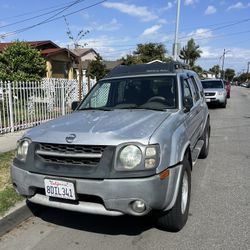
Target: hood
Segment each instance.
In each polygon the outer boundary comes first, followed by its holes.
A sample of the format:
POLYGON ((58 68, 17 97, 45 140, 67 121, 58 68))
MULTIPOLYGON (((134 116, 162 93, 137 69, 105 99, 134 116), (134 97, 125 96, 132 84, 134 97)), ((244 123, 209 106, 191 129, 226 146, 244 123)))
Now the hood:
POLYGON ((146 110, 125 110, 103 111, 96 111, 91 110, 87 111, 80 111, 72 113, 50 121, 28 131, 24 136, 29 138, 33 141, 49 143, 59 143, 66 144, 66 137, 74 133, 75 140, 71 144, 100 145, 117 145, 126 142, 139 142, 145 144, 147 144, 150 138, 154 132, 160 125, 170 114, 169 112, 146 110))

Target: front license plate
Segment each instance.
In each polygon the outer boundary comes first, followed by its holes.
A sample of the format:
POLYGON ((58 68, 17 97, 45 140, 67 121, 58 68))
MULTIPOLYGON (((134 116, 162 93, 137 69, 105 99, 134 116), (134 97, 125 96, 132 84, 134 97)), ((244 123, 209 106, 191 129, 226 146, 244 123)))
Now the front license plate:
POLYGON ((74 183, 73 182, 58 180, 48 179, 44 179, 45 190, 46 196, 54 197, 59 198, 65 199, 76 200, 75 189, 74 183))
POLYGON ((206 99, 206 102, 211 102, 211 99, 206 99))

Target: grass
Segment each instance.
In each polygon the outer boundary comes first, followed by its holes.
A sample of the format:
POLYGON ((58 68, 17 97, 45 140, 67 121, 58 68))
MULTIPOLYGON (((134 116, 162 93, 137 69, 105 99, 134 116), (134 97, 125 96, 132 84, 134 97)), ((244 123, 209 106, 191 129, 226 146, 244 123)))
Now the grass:
POLYGON ((11 182, 10 173, 10 169, 11 163, 15 155, 15 154, 14 150, 9 152, 0 154, 0 216, 2 216, 18 201, 22 200, 24 198, 23 197, 17 194, 13 188, 11 182))

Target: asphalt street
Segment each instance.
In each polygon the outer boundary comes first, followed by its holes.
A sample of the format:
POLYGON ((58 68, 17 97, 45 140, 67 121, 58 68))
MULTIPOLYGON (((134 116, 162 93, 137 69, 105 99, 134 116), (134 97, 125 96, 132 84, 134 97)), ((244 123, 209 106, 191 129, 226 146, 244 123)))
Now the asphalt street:
POLYGON ((0 250, 9 250, 24 249, 28 250, 81 249, 100 249, 104 250, 117 249, 125 250, 130 249, 190 249, 194 250, 211 249, 244 249, 250 249, 250 89, 238 87, 232 87, 232 92, 226 109, 220 108, 210 108, 211 120, 211 129, 210 152, 207 159, 198 161, 192 172, 192 190, 189 219, 183 230, 177 233, 166 232, 156 227, 148 217, 138 218, 125 216, 119 217, 110 217, 89 215, 52 209, 47 209, 37 216, 32 217, 7 234, 0 238, 0 250))

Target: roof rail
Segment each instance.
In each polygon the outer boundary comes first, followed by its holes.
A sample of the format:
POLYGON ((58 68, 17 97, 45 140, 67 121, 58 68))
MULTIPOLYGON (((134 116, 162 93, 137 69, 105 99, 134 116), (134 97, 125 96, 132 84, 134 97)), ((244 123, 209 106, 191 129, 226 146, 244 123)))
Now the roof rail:
POLYGON ((177 61, 173 61, 165 63, 166 62, 160 62, 157 60, 146 64, 139 64, 124 66, 126 65, 120 65, 116 67, 107 74, 104 78, 104 79, 117 77, 141 75, 158 74, 171 73, 175 73, 180 70, 189 69, 188 65, 182 63, 177 61))

